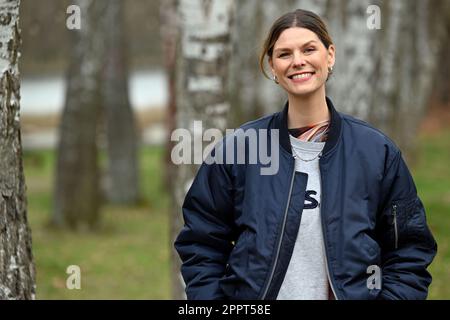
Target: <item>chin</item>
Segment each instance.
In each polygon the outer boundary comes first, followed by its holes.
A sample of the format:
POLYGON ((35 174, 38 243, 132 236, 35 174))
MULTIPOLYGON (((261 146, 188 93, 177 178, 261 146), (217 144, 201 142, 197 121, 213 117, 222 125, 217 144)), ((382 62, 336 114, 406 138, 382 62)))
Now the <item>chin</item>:
POLYGON ((299 90, 289 91, 290 95, 297 97, 308 97, 314 94, 319 91, 316 89, 306 89, 304 90, 299 90))
POLYGON ((320 91, 321 85, 320 87, 308 88, 304 88, 300 89, 296 88, 296 90, 287 90, 290 96, 291 95, 297 97, 308 97, 320 91))

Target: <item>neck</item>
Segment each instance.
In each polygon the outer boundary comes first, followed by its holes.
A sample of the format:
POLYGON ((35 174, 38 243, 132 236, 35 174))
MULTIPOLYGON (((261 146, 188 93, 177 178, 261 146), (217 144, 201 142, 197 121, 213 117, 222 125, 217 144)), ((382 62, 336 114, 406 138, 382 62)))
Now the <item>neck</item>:
POLYGON ((330 119, 330 116, 327 104, 326 102, 325 93, 321 94, 315 94, 308 96, 289 96, 288 123, 288 128, 298 128, 312 125, 330 119))

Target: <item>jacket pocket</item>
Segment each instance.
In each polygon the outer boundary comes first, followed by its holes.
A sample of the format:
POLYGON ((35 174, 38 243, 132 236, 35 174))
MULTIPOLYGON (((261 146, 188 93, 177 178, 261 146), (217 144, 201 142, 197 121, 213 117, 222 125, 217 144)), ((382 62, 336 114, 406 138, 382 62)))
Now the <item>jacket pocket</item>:
POLYGON ((382 247, 385 249, 394 250, 398 249, 407 239, 408 235, 408 228, 407 224, 408 220, 408 213, 411 209, 415 199, 405 200, 398 200, 390 203, 385 209, 381 217, 381 223, 379 226, 379 230, 381 238, 382 247))
POLYGON ((222 278, 220 279, 219 284, 223 292, 228 299, 236 299, 239 294, 239 289, 243 283, 242 275, 246 275, 248 272, 248 260, 249 258, 248 249, 252 242, 252 236, 251 232, 247 229, 243 230, 235 242, 234 247, 230 253, 229 258, 225 267, 225 272, 222 278))
POLYGON ((434 241, 427 227, 425 213, 422 203, 417 197, 410 199, 400 200, 392 202, 385 210, 382 219, 382 230, 381 234, 383 247, 396 250, 397 249, 405 244, 412 242, 422 242, 427 246, 434 246, 434 241))

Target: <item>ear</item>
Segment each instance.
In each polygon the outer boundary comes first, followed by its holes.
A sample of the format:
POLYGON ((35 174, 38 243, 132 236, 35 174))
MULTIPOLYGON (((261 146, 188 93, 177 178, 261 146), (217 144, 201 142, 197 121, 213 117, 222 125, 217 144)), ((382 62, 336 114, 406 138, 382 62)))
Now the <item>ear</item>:
POLYGON ((328 65, 331 67, 333 67, 335 63, 335 46, 332 44, 331 44, 328 49, 328 65))
POLYGON ((269 57, 268 62, 269 65, 273 74, 275 74, 273 66, 273 61, 271 57, 269 57))

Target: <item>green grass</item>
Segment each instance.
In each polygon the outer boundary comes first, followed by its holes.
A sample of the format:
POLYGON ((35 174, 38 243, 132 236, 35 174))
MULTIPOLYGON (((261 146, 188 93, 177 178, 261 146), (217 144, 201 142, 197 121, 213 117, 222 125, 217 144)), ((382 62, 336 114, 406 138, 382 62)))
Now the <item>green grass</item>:
POLYGON ((423 135, 420 139, 420 156, 418 163, 412 170, 415 180, 419 195, 423 202, 427 212, 427 220, 431 230, 438 244, 438 252, 436 257, 429 269, 433 277, 433 281, 430 288, 429 299, 450 299, 450 205, 450 131, 446 131, 435 135, 423 135))
POLYGON ((160 167, 162 156, 162 148, 146 148, 140 152, 142 194, 144 201, 137 207, 124 207, 107 205, 102 208, 102 226, 98 232, 73 233, 66 231, 56 231, 46 227, 51 213, 53 180, 55 159, 52 151, 27 152, 24 156, 24 163, 27 187, 29 224, 32 230, 33 250, 36 266, 37 278, 36 299, 169 299, 169 269, 168 198, 162 187, 162 171, 160 167), (66 288, 66 280, 69 275, 65 271, 69 265, 78 265, 81 270, 81 290, 70 290, 66 288))
MULTIPOLYGON (((45 227, 50 215, 52 187, 53 183, 54 153, 50 151, 29 152, 24 155, 27 188, 29 222, 32 229, 33 249, 37 272, 37 299, 169 299, 169 273, 168 196, 163 192, 162 181, 163 170, 161 166, 163 153, 161 148, 146 148, 140 152, 141 174, 141 183, 144 201, 138 207, 129 207, 105 206, 102 210, 102 227, 100 232, 75 234, 65 231, 54 231, 45 227), (66 268, 70 265, 78 265, 81 269, 81 290, 67 290, 66 285, 66 268)), ((427 219, 439 246, 437 256, 429 269, 433 276, 433 282, 430 288, 429 299, 450 299, 450 213, 450 131, 434 136, 421 136, 420 141, 420 157, 412 170, 419 193, 427 210, 427 219)))

